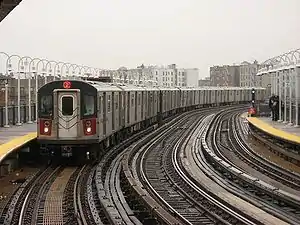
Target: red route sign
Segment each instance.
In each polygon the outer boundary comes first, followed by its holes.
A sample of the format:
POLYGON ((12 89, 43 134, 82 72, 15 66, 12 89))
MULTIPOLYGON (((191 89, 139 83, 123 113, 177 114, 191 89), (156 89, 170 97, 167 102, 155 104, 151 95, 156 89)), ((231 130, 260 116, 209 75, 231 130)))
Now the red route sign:
POLYGON ((71 82, 69 81, 64 81, 63 85, 64 89, 70 89, 71 87, 71 82))
POLYGON ((250 115, 254 115, 256 112, 255 108, 250 108, 248 111, 248 112, 250 115))

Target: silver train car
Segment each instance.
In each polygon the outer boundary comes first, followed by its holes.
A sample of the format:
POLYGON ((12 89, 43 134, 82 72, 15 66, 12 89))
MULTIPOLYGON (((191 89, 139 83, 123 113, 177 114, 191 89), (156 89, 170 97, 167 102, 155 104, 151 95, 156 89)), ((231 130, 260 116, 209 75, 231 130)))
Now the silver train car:
MULTIPOLYGON (((197 108, 211 106, 231 104, 246 103, 251 101, 251 92, 252 88, 236 88, 232 87, 226 88, 211 87, 203 88, 173 87, 151 87, 115 84, 91 81, 75 80, 60 80, 47 83, 38 90, 38 114, 37 139, 42 148, 48 154, 66 157, 77 156, 91 157, 96 158, 110 146, 114 145, 138 130, 143 129, 152 124, 156 123, 160 120, 177 113, 197 108)), ((263 100, 265 91, 263 88, 256 88, 256 101, 263 100)))

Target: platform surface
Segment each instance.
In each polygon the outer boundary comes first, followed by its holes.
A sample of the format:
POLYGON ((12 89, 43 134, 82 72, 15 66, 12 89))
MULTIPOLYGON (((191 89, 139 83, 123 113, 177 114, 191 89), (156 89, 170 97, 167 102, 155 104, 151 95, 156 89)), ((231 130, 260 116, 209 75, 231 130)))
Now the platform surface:
POLYGON ((36 138, 37 135, 36 130, 37 125, 35 123, 31 124, 24 124, 21 126, 13 126, 9 128, 0 128, 0 163, 3 159, 3 158, 16 149, 24 145, 30 141, 36 138))
POLYGON ((300 145, 300 128, 295 128, 295 127, 282 122, 272 121, 270 117, 246 117, 249 123, 250 123, 261 130, 275 137, 285 140, 285 141, 294 143, 300 145))

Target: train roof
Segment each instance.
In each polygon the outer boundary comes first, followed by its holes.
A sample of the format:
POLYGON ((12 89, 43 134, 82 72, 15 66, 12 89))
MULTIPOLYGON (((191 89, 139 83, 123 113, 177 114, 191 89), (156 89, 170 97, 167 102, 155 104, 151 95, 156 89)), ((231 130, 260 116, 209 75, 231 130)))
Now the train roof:
POLYGON ((97 89, 97 91, 121 91, 123 90, 119 87, 111 83, 108 83, 96 81, 83 81, 91 85, 97 89))
POLYGON ((167 91, 177 91, 180 89, 177 87, 170 87, 158 86, 156 87, 160 90, 167 91))
POLYGON ((125 91, 143 91, 146 89, 142 86, 130 84, 114 84, 116 85, 120 88, 125 91))
POLYGON ((160 91, 158 90, 167 91, 175 91, 180 90, 184 91, 197 90, 199 91, 204 90, 252 90, 253 88, 256 90, 265 90, 265 88, 261 87, 214 87, 210 86, 202 87, 177 87, 155 86, 136 85, 130 84, 122 84, 102 82, 98 81, 76 80, 57 80, 46 84, 39 89, 39 91, 42 90, 48 90, 48 91, 59 88, 63 88, 63 82, 68 81, 70 81, 74 87, 79 88, 85 88, 89 86, 90 88, 94 88, 98 91, 146 91, 144 90, 151 91, 160 91), (84 85, 89 85, 87 86, 84 85))
POLYGON ((216 86, 212 86, 192 87, 187 86, 183 87, 175 86, 172 87, 155 85, 155 86, 138 85, 130 84, 120 84, 110 83, 96 82, 94 83, 109 84, 111 85, 108 87, 116 86, 122 89, 123 90, 141 91, 142 90, 153 90, 151 91, 164 90, 168 91, 175 90, 173 91, 180 90, 186 91, 193 90, 252 90, 253 88, 257 90, 265 90, 265 88, 261 87, 236 87, 216 86))

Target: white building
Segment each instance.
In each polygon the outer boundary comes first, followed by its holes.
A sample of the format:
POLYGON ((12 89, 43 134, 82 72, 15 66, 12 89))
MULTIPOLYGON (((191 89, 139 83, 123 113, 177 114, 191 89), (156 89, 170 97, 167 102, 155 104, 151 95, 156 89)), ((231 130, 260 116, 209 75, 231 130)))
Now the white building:
POLYGON ((255 61, 252 63, 250 63, 246 61, 245 61, 241 63, 240 68, 240 86, 243 87, 250 87, 261 86, 261 83, 260 79, 257 79, 256 75, 258 71, 259 65, 257 61, 255 61))
POLYGON ((171 87, 172 86, 176 86, 176 79, 175 81, 176 73, 176 66, 172 65, 170 65, 166 67, 162 66, 153 66, 152 65, 151 70, 154 75, 154 78, 158 85, 161 86, 167 86, 171 87))
POLYGON ((189 69, 185 69, 185 84, 186 84, 185 86, 193 87, 197 87, 198 86, 199 72, 198 68, 193 68, 189 69))
POLYGON ((271 83, 270 76, 269 76, 266 74, 262 74, 259 76, 255 75, 258 73, 259 66, 260 66, 256 60, 252 63, 251 63, 244 61, 240 66, 240 86, 243 87, 261 87, 266 88, 266 96, 270 96, 271 94, 271 83))
POLYGON ((184 87, 182 86, 187 86, 186 83, 186 73, 185 69, 181 68, 178 68, 180 69, 177 69, 177 73, 176 82, 177 85, 175 86, 184 87))
POLYGON ((177 86, 192 86, 196 87, 198 83, 198 69, 194 69, 176 68, 176 64, 172 64, 167 66, 147 66, 142 65, 134 69, 127 69, 126 67, 122 67, 117 70, 108 73, 115 83, 125 83, 145 85, 150 86, 155 85, 172 87, 177 86))

